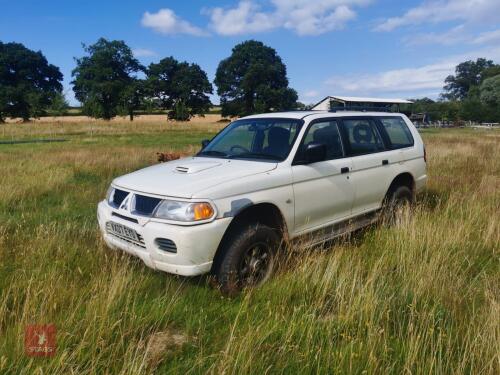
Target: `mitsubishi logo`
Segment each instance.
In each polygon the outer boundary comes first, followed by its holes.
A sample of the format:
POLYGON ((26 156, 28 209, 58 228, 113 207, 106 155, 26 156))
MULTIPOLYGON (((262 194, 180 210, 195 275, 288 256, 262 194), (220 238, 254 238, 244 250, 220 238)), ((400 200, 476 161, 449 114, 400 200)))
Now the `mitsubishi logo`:
POLYGON ((123 201, 118 209, 126 211, 130 211, 130 203, 132 195, 133 194, 129 194, 123 201))

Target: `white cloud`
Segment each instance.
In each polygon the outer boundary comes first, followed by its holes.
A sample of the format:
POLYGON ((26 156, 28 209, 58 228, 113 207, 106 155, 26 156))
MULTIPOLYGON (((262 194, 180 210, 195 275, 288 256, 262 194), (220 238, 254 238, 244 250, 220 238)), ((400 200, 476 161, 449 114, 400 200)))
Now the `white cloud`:
POLYGON ((216 7, 205 11, 211 18, 210 27, 217 33, 223 35, 233 35, 262 32, 278 28, 284 28, 292 30, 299 35, 318 35, 333 30, 343 28, 347 22, 355 18, 357 14, 350 8, 368 4, 371 0, 319 0, 315 1, 305 0, 270 0, 267 12, 263 11, 261 6, 251 0, 241 0, 236 7, 226 8, 216 7))
POLYGON ((473 39, 472 43, 477 44, 498 43, 500 43, 500 29, 497 29, 497 30, 486 32, 481 33, 480 35, 473 39))
POLYGON ((207 35, 205 31, 180 18, 171 9, 165 8, 160 10, 156 13, 145 12, 140 23, 145 27, 151 28, 159 33, 168 35, 177 34, 185 34, 197 36, 202 36, 207 35))
POLYGON ((465 25, 459 25, 443 33, 428 33, 411 35, 411 36, 403 38, 403 41, 410 46, 426 44, 430 44, 451 45, 460 43, 492 45, 500 43, 500 29, 481 33, 478 35, 472 35, 472 33, 468 31, 465 25))
POLYGON ((500 47, 484 49, 450 57, 446 59, 430 64, 418 67, 414 67, 390 70, 372 74, 362 74, 347 76, 336 76, 329 78, 325 83, 330 86, 332 94, 376 95, 397 94, 405 97, 429 95, 441 91, 445 79, 449 74, 453 74, 457 64, 470 59, 475 59, 479 57, 485 57, 496 61, 500 61, 500 47))
POLYGON ((409 37, 404 38, 405 43, 408 45, 416 45, 431 44, 450 45, 455 44, 461 42, 467 41, 469 37, 465 32, 465 25, 459 25, 443 33, 436 33, 434 32, 430 33, 416 34, 409 37))
POLYGON ((132 50, 132 51, 135 57, 150 57, 157 56, 157 53, 154 51, 149 49, 143 48, 136 48, 132 50))
POLYGON ((357 0, 320 0, 315 2, 306 0, 271 0, 276 8, 276 18, 280 20, 283 27, 293 30, 300 35, 318 35, 329 31, 343 28, 347 22, 355 18, 356 14, 350 7, 360 5, 365 5, 369 1, 357 0))
POLYGON ((211 21, 211 26, 219 35, 234 35, 267 31, 276 27, 275 20, 268 14, 259 11, 259 7, 251 2, 246 0, 240 2, 236 8, 224 9, 219 7, 205 11, 210 15, 211 21))
POLYGON ((399 27, 427 23, 436 23, 448 21, 462 21, 470 23, 495 23, 500 22, 500 1, 496 0, 427 0, 420 5, 409 10, 401 16, 389 18, 378 25, 375 29, 377 31, 391 31, 399 27))

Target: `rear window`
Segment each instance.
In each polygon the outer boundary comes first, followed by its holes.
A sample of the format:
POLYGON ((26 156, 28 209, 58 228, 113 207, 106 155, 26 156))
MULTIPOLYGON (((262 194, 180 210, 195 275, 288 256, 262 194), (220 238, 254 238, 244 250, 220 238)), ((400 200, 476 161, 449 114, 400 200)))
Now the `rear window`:
POLYGON ((389 148, 394 149, 408 147, 412 146, 414 142, 412 135, 405 122, 401 117, 387 117, 385 118, 379 118, 387 135, 388 139, 390 143, 389 148))

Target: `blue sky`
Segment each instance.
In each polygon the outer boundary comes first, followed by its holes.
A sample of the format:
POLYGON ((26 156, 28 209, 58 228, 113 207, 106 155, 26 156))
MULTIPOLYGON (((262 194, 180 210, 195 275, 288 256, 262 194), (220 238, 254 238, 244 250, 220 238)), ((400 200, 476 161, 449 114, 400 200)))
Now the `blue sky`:
MULTIPOLYGON (((91 44, 101 37, 123 40, 132 48, 141 62, 146 64, 171 55, 178 59, 197 63, 213 78, 219 61, 229 55, 234 45, 248 39, 257 39, 276 49, 287 66, 291 86, 297 90, 301 101, 311 103, 327 95, 375 96, 380 97, 438 97, 445 76, 452 73, 456 64, 467 59, 486 57, 500 63, 500 0, 278 0, 170 1, 166 0, 122 1, 91 0, 12 1, 0 0, 2 12, 0 16, 0 40, 4 42, 19 42, 34 50, 41 50, 50 62, 60 67, 65 77, 64 84, 68 98, 74 104, 70 81, 75 57, 83 56, 82 43, 91 44)), ((219 102, 215 95, 212 101, 219 102)))

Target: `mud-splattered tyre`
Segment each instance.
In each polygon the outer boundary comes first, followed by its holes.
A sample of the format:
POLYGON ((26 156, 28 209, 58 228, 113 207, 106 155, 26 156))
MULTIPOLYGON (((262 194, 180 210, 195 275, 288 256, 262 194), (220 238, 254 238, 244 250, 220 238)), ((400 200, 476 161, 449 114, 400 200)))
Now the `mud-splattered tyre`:
POLYGON ((276 254, 281 241, 277 231, 264 225, 255 223, 243 227, 225 240, 222 249, 222 256, 215 270, 216 279, 221 291, 224 295, 233 296, 239 293, 243 288, 259 286, 269 279, 275 269, 276 261, 276 254))

